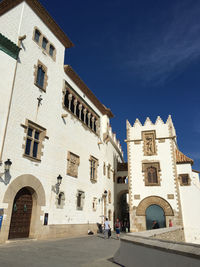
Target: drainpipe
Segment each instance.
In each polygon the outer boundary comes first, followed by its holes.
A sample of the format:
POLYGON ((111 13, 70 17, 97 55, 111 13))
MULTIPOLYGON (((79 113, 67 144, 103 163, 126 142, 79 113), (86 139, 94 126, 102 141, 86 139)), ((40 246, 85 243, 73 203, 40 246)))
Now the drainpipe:
MULTIPOLYGON (((9 103, 7 116, 6 121, 6 123, 3 138, 2 145, 0 153, 0 166, 2 165, 2 161, 4 148, 6 136, 7 132, 8 124, 11 108, 12 100, 13 96, 14 88, 16 77, 17 68, 18 64, 19 55, 18 53, 18 58, 17 56, 15 67, 13 79, 11 91, 9 103)), ((23 5, 20 20, 18 31, 18 47, 21 48, 22 41, 26 38, 26 35, 22 36, 19 36, 22 20, 24 9, 24 3, 23 5)))

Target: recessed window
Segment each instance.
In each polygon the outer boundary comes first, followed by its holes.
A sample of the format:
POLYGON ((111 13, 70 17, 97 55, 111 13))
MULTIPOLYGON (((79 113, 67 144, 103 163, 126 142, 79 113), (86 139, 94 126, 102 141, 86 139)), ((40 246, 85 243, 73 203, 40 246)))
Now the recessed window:
POLYGON ((40 39, 41 33, 39 31, 39 30, 36 29, 35 32, 34 39, 38 44, 40 39))
POLYGON ((44 36, 42 42, 42 47, 46 50, 48 42, 48 41, 44 36))
POLYGON ((97 174, 98 160, 95 158, 91 156, 90 159, 90 179, 94 181, 98 180, 97 179, 97 174))
POLYGON ((43 140, 45 136, 45 129, 37 125, 37 126, 33 123, 29 121, 28 122, 26 133, 27 133, 26 138, 25 145, 24 156, 30 157, 37 160, 40 160, 41 156, 41 145, 43 140))
POLYGON ((158 183, 157 170, 155 167, 151 167, 147 168, 148 183, 158 183))
POLYGON ((160 166, 159 162, 154 162, 150 163, 143 163, 142 166, 142 171, 144 172, 145 182, 145 186, 160 186, 160 166))
POLYGON ((77 196, 77 208, 78 210, 82 210, 83 208, 84 203, 85 193, 83 191, 79 191, 78 189, 77 196))
POLYGON ((38 64, 36 67, 36 65, 34 66, 35 70, 34 74, 35 78, 35 85, 37 86, 44 91, 46 91, 47 83, 47 78, 48 80, 47 74, 47 70, 46 66, 39 61, 38 60, 38 64))
POLYGON ((187 186, 191 184, 190 182, 190 178, 188 174, 180 174, 179 177, 180 181, 180 185, 183 186, 187 186))
POLYGON ((37 79, 36 83, 38 83, 36 84, 43 88, 44 86, 45 72, 45 70, 41 67, 43 66, 38 66, 37 79))
POLYGON ((49 50, 50 57, 51 55, 53 57, 55 49, 52 45, 50 45, 49 50))

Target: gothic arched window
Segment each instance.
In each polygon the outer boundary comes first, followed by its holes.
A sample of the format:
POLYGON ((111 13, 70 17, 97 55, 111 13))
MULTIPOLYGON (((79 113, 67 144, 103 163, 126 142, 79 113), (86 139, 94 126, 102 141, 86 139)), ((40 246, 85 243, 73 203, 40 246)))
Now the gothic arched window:
POLYGON ((154 184, 158 183, 157 170, 155 167, 149 167, 147 170, 148 183, 153 183, 154 184))

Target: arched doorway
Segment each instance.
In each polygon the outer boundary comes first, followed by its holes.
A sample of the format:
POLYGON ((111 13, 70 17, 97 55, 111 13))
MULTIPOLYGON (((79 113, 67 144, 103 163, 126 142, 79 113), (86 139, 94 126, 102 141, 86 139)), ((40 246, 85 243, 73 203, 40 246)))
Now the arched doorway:
POLYGON ((163 228, 166 227, 166 223, 164 210, 158 205, 150 205, 146 210, 146 229, 148 230, 152 229, 153 220, 154 222, 155 220, 158 224, 159 228, 163 228))
POLYGON ((25 188, 20 189, 16 195, 13 204, 11 219, 9 234, 9 239, 18 238, 22 238, 29 237, 30 226, 32 210, 33 202, 31 189, 27 187, 23 187, 25 188))

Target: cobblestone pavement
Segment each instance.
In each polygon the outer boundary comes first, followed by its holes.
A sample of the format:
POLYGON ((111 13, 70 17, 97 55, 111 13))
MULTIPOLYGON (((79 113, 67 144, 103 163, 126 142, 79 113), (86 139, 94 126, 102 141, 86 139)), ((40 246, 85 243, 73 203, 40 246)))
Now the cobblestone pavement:
POLYGON ((120 241, 114 236, 109 239, 104 239, 103 236, 86 236, 86 237, 63 239, 39 241, 33 240, 18 240, 14 241, 4 244, 0 245, 0 267, 47 267, 56 267, 74 267, 78 266, 87 267, 118 267, 119 265, 115 264, 110 260, 118 249, 120 245, 120 241))

